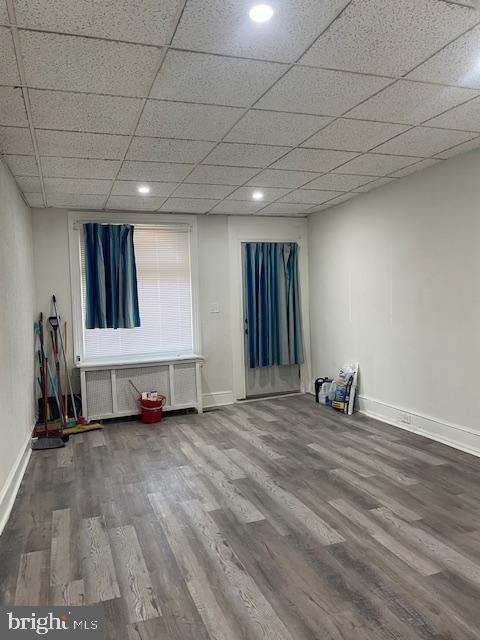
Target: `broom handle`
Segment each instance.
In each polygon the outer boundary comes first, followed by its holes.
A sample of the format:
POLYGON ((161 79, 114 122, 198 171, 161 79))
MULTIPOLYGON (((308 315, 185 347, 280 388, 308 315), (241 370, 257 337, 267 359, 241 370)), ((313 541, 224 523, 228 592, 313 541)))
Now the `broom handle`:
POLYGON ((61 406, 62 423, 66 424, 65 417, 65 408, 63 404, 63 398, 61 382, 60 364, 58 355, 57 336, 57 332, 50 329, 50 334, 52 349, 53 356, 55 364, 56 377, 56 381, 57 390, 61 406))
MULTIPOLYGON (((62 416, 61 405, 59 401, 57 388, 56 387, 55 379, 51 371, 50 366, 44 344, 42 335, 41 345, 41 349, 42 359, 41 363, 43 376, 46 378, 43 382, 43 389, 47 384, 47 388, 46 392, 48 397, 49 390, 48 389, 48 384, 50 384, 58 410, 60 416, 62 416)), ((51 411, 47 408, 47 412, 45 415, 51 411)), ((48 401, 46 406, 48 407, 48 401)), ((40 335, 40 329, 39 332, 40 335)))
MULTIPOLYGON (((67 384, 65 384, 64 395, 64 404, 65 408, 66 418, 68 421, 68 397, 67 384)), ((67 351, 67 323, 68 322, 64 321, 64 338, 65 354, 67 351)), ((64 364, 65 380, 67 377, 67 364, 65 358, 64 360, 64 364)))
MULTIPOLYGON (((71 381, 69 370, 67 364, 66 354, 62 335, 61 330, 59 331, 61 348, 65 364, 68 384, 72 401, 74 416, 76 422, 78 422, 78 416, 75 405, 75 401, 71 381)), ((52 299, 55 313, 57 320, 58 325, 59 323, 59 317, 56 304, 56 299, 55 295, 52 295, 52 299)))

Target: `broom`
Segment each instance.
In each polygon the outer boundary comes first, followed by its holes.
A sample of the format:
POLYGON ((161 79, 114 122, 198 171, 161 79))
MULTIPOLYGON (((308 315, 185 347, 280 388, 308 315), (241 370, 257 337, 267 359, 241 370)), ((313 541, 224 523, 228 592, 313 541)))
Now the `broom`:
POLYGON ((59 329, 60 343, 61 351, 64 361, 65 371, 69 389, 74 416, 74 420, 68 420, 65 432, 68 435, 85 431, 97 429, 102 429, 103 425, 99 423, 93 423, 87 424, 86 418, 77 413, 74 394, 67 362, 65 345, 60 326, 60 317, 58 313, 56 301, 56 296, 52 294, 52 299, 55 315, 50 318, 49 319, 50 324, 56 324, 59 329))
POLYGON ((64 447, 65 443, 60 436, 49 433, 48 424, 48 379, 49 373, 48 360, 45 352, 44 343, 43 320, 43 314, 40 313, 38 324, 35 324, 35 333, 39 336, 40 344, 40 355, 39 359, 40 369, 40 380, 42 384, 44 431, 36 438, 32 440, 31 447, 34 450, 43 450, 64 447))

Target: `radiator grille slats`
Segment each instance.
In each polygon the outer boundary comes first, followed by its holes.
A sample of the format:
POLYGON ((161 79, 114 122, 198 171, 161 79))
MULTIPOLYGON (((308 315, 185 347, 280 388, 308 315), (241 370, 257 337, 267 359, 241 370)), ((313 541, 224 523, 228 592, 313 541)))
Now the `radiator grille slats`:
POLYGON ((130 379, 140 392, 156 390, 167 398, 165 409, 196 408, 201 411, 201 402, 197 388, 196 361, 167 363, 116 368, 112 367, 101 369, 82 369, 83 385, 83 414, 90 420, 136 415, 140 413, 136 395, 129 382, 130 379), (173 397, 171 397, 171 382, 173 387, 173 397))

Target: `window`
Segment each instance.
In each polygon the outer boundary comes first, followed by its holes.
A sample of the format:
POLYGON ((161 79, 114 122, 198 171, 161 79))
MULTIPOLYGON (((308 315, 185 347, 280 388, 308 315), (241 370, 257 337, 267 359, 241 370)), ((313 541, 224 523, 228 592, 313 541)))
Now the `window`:
POLYGON ((141 327, 130 329, 94 329, 90 330, 85 328, 85 302, 86 282, 84 252, 83 229, 80 235, 82 307, 83 348, 83 359, 87 361, 98 359, 135 359, 135 356, 146 357, 192 354, 194 349, 192 299, 191 255, 190 248, 190 229, 186 227, 147 226, 135 225, 134 239, 141 327))

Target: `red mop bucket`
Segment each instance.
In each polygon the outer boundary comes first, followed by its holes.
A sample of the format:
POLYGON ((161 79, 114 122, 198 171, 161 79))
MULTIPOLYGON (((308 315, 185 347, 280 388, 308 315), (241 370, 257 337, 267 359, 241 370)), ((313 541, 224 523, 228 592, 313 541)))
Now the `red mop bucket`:
POLYGON ((162 420, 163 414, 163 407, 166 401, 166 396, 159 395, 157 400, 143 400, 140 395, 138 400, 140 405, 142 422, 147 424, 151 424, 158 423, 162 420))

